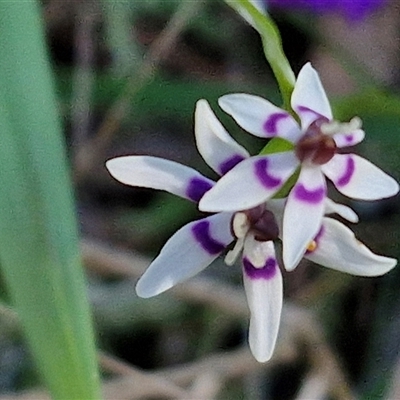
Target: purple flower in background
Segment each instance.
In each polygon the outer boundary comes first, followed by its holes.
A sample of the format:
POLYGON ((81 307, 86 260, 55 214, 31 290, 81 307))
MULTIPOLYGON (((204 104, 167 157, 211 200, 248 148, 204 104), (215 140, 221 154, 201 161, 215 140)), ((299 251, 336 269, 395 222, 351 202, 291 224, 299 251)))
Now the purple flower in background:
POLYGON ((323 14, 333 12, 342 14, 351 20, 359 20, 365 18, 367 15, 372 13, 381 7, 386 3, 386 0, 264 0, 264 2, 268 8, 276 9, 297 10, 304 10, 313 12, 319 14, 323 14))

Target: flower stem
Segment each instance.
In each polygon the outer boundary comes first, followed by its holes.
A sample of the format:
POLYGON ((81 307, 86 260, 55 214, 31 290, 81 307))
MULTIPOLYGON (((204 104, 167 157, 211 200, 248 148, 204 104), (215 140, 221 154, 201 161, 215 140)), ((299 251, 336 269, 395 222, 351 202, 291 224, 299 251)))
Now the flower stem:
POLYGON ((283 103, 283 107, 291 113, 290 99, 293 91, 295 80, 295 76, 282 47, 282 42, 278 28, 269 16, 258 9, 248 0, 225 0, 230 6, 243 15, 243 13, 250 16, 252 25, 259 33, 261 37, 266 58, 270 65, 277 81, 282 97, 283 103))

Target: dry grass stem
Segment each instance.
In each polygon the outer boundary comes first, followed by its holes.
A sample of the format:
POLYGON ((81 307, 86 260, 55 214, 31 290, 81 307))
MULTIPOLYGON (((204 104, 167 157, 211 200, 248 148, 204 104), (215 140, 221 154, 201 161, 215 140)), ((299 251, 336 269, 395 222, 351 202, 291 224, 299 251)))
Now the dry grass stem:
POLYGON ((396 364, 393 369, 394 373, 391 379, 391 387, 389 392, 387 396, 385 397, 387 400, 400 399, 400 356, 397 360, 396 364))
POLYGON ((94 35, 95 23, 99 15, 99 10, 97 10, 98 3, 92 0, 88 0, 77 4, 77 14, 75 18, 74 36, 75 62, 76 66, 74 70, 72 88, 71 130, 73 144, 76 148, 88 139, 88 135, 90 122, 90 109, 91 97, 94 85, 94 54, 95 42, 94 35))
POLYGON ((326 398, 328 394, 329 390, 329 378, 324 375, 317 372, 313 372, 308 375, 305 379, 303 384, 295 400, 311 400, 309 399, 318 400, 322 400, 326 398))
POLYGON ((177 41, 180 34, 188 22, 199 10, 203 1, 198 1, 185 1, 181 2, 177 10, 157 39, 151 45, 141 65, 134 75, 129 79, 124 91, 121 96, 108 111, 94 139, 88 141, 78 149, 75 160, 75 182, 79 183, 85 179, 95 165, 100 164, 102 156, 119 128, 122 121, 129 109, 132 97, 150 80, 159 64, 169 53, 177 41))
POLYGON ((215 399, 218 393, 221 389, 223 385, 221 380, 219 376, 211 371, 207 371, 195 378, 193 384, 188 392, 185 397, 180 398, 179 400, 196 399, 215 399))
POLYGON ((143 273, 150 263, 150 259, 139 254, 131 252, 130 253, 118 250, 109 246, 97 242, 83 239, 81 242, 81 248, 84 265, 89 270, 101 276, 108 277, 132 277, 137 278, 143 273))
MULTIPOLYGON (((340 400, 349 400, 353 399, 350 388, 334 354, 325 340, 323 332, 316 319, 312 313, 301 307, 286 303, 283 310, 282 317, 281 338, 278 342, 278 347, 273 359, 267 365, 272 365, 273 361, 277 360, 289 362, 297 355, 296 344, 300 343, 306 346, 312 370, 319 371, 328 378, 329 393, 340 400)), ((235 318, 247 318, 249 314, 243 290, 211 279, 201 278, 195 278, 182 283, 171 290, 173 296, 189 303, 202 304, 228 314, 235 318)), ((90 241, 84 241, 82 246, 84 261, 92 270, 96 264, 103 274, 115 275, 120 273, 131 279, 139 277, 151 261, 135 254, 131 255, 90 241)), ((249 360, 247 365, 243 354, 241 360, 237 365, 233 360, 219 368, 220 358, 214 359, 211 364, 215 364, 217 372, 222 379, 235 376, 231 368, 235 369, 240 365, 240 371, 246 370, 250 366, 248 372, 253 371, 253 363, 257 364, 248 351, 249 360)), ((196 363, 192 363, 188 366, 179 366, 176 373, 185 376, 188 381, 182 382, 172 378, 175 383, 182 384, 189 384, 192 376, 191 367, 198 371, 199 367, 196 363)), ((202 360, 207 364, 207 369, 210 363, 202 360)), ((241 372, 239 376, 244 376, 241 372)))
MULTIPOLYGON (((104 394, 106 399, 138 399, 165 394, 171 398, 183 399, 195 396, 199 398, 213 398, 229 380, 244 378, 250 374, 262 371, 266 374, 274 365, 293 362, 297 357, 307 357, 310 365, 310 372, 298 395, 298 399, 313 398, 321 398, 323 393, 327 393, 337 400, 354 400, 350 388, 334 354, 326 342, 321 328, 313 314, 304 308, 286 303, 282 315, 281 333, 274 357, 268 363, 260 364, 252 356, 247 345, 236 350, 216 353, 192 362, 149 372, 144 372, 114 357, 103 354, 99 355, 100 363, 104 371, 119 375, 104 383, 104 394)), ((234 318, 248 318, 248 311, 243 290, 210 279, 200 278, 193 278, 170 291, 173 296, 189 303, 202 304, 219 310, 234 318)), ((116 250, 91 241, 86 240, 81 243, 84 262, 87 267, 104 275, 125 277, 133 281, 140 276, 149 263, 147 258, 116 250)), ((43 394, 37 391, 11 396, 1 396, 0 400, 49 399, 43 394)))
POLYGON ((128 376, 114 378, 103 385, 103 397, 107 400, 112 400, 116 399, 121 400, 133 400, 146 399, 158 396, 163 399, 169 399, 188 398, 188 392, 183 389, 164 379, 160 379, 150 374, 137 371, 128 376))

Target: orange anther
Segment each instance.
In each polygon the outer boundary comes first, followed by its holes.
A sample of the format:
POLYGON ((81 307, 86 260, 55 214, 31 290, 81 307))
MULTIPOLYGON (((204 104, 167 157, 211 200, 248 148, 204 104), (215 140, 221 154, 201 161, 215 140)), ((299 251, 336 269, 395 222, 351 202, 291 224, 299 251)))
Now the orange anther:
POLYGON ((307 251, 312 252, 316 250, 317 246, 317 244, 315 240, 314 240, 310 242, 307 248, 307 251))

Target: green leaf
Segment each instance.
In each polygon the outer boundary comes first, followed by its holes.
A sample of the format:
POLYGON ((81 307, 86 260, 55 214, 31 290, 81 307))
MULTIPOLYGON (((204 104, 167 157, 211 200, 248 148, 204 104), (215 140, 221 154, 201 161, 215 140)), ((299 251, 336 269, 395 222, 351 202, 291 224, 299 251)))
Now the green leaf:
POLYGON ((265 147, 261 150, 260 155, 265 155, 282 152, 295 150, 294 149, 295 147, 293 143, 285 139, 278 137, 271 139, 265 147))
POLYGON ((93 333, 80 258, 76 223, 67 166, 51 76, 44 45, 39 6, 35 1, 15 2, 0 2, 0 85, 0 183, 0 259, 3 275, 13 304, 21 321, 24 333, 40 372, 54 399, 100 399, 100 390, 93 333))
POLYGON ((396 117, 400 118, 400 99, 397 95, 375 88, 369 88, 358 93, 349 95, 341 98, 334 103, 335 118, 343 120, 350 119, 355 115, 361 116, 362 118, 367 117, 396 117))

